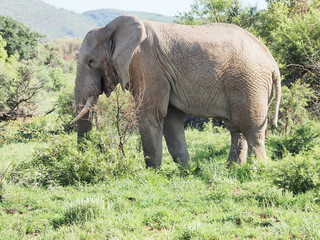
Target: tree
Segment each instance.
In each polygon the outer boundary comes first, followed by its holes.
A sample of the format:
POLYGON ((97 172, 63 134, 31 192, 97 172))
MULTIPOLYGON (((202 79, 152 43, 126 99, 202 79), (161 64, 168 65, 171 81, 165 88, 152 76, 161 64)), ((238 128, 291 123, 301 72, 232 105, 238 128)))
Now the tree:
POLYGON ((0 121, 3 120, 15 119, 17 116, 24 115, 28 115, 30 110, 34 104, 34 99, 43 87, 45 82, 39 81, 33 77, 35 71, 32 66, 31 66, 26 63, 25 64, 19 63, 15 55, 9 57, 6 50, 5 51, 6 44, 5 40, 0 36, 0 70, 1 68, 0 77, 0 121))
POLYGON ((239 0, 195 0, 195 2, 192 6, 190 11, 183 13, 176 17, 175 21, 178 23, 192 25, 197 25, 211 23, 216 22, 220 22, 231 23, 236 24, 244 28, 251 26, 256 20, 257 12, 257 7, 246 8, 242 8, 240 4, 239 0))
POLYGON ((9 57, 13 55, 18 54, 20 59, 26 59, 30 58, 33 52, 34 48, 38 45, 40 41, 44 36, 38 33, 32 31, 27 27, 21 23, 16 21, 10 17, 6 17, 0 16, 0 35, 6 40, 7 44, 5 48, 9 57))
POLYGON ((268 9, 260 11, 258 24, 254 26, 256 34, 261 37, 272 52, 280 66, 281 72, 284 77, 284 83, 288 84, 300 79, 311 84, 312 88, 318 88, 320 81, 319 69, 320 29, 320 9, 316 7, 316 1, 308 3, 308 1, 300 0, 301 1, 281 0, 271 0, 268 5, 268 9))

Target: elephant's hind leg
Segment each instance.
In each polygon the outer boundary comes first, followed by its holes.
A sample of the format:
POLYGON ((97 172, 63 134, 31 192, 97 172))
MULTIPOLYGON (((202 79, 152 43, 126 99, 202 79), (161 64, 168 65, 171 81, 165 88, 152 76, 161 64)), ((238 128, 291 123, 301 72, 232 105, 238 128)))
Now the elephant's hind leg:
POLYGON ((234 132, 231 132, 231 146, 228 159, 228 162, 230 165, 234 163, 239 163, 237 164, 243 165, 246 161, 248 147, 247 145, 247 141, 243 135, 243 134, 238 131, 234 132))
POLYGON ((246 137, 248 141, 248 148, 249 148, 248 152, 249 156, 249 161, 251 157, 252 158, 256 158, 259 160, 266 160, 267 158, 266 152, 265 149, 265 130, 263 127, 263 129, 256 131, 249 131, 246 135, 246 137))
POLYGON ((231 145, 229 153, 228 161, 229 165, 231 165, 235 163, 242 165, 246 162, 248 147, 247 141, 243 134, 239 131, 239 129, 229 122, 225 122, 225 124, 226 128, 230 131, 231 135, 231 145))
POLYGON ((184 113, 181 111, 169 105, 167 115, 164 120, 164 127, 163 132, 168 148, 169 151, 172 157, 175 162, 180 162, 185 165, 188 164, 189 159, 189 155, 185 138, 184 129, 184 113))

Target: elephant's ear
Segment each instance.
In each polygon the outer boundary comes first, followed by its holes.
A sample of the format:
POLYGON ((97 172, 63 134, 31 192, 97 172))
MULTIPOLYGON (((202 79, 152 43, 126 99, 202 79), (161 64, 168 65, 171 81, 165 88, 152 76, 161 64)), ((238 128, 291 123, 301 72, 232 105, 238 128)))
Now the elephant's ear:
POLYGON ((129 68, 132 56, 135 50, 139 45, 146 37, 145 28, 142 21, 136 17, 127 15, 122 15, 111 22, 105 27, 110 30, 111 34, 111 39, 113 42, 114 47, 114 51, 112 55, 112 59, 120 79, 120 83, 122 87, 123 91, 125 91, 125 87, 130 79, 129 68))

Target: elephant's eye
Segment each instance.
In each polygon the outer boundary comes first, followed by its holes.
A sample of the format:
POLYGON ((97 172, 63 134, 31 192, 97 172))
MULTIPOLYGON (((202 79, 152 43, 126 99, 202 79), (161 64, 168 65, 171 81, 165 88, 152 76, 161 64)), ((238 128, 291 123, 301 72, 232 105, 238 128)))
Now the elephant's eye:
POLYGON ((88 64, 91 69, 92 67, 92 65, 94 61, 93 59, 92 59, 88 61, 88 64))

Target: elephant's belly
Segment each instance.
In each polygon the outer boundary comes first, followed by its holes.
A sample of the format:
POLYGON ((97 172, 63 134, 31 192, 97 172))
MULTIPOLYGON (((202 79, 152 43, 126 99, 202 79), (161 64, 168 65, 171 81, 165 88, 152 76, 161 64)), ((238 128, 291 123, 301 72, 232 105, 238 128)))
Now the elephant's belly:
POLYGON ((197 94, 190 94, 185 97, 180 97, 176 94, 173 91, 170 95, 170 105, 186 113, 199 117, 208 118, 212 118, 229 119, 228 114, 228 109, 226 99, 222 96, 218 96, 212 97, 201 96, 197 94))

